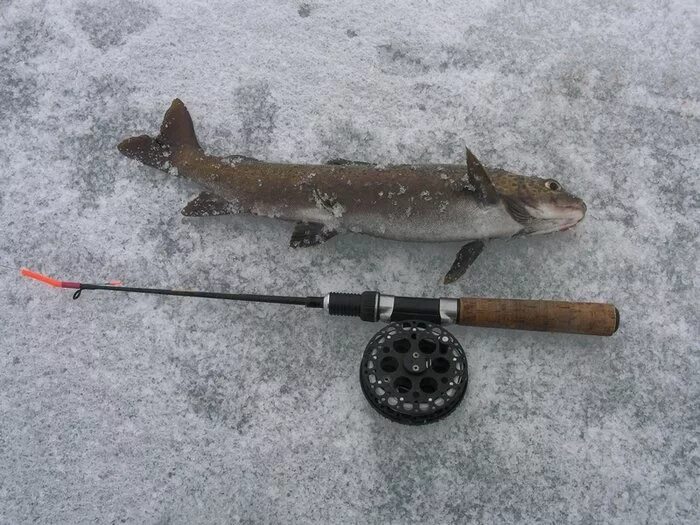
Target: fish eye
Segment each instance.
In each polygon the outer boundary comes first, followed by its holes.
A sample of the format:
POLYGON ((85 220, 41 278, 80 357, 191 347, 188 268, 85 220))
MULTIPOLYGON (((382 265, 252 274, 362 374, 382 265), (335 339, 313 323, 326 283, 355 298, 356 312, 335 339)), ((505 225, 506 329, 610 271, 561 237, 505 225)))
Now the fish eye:
POLYGON ((553 191, 557 191, 561 189, 561 185, 556 181, 552 179, 548 179, 550 180, 545 181, 545 187, 550 190, 553 191))

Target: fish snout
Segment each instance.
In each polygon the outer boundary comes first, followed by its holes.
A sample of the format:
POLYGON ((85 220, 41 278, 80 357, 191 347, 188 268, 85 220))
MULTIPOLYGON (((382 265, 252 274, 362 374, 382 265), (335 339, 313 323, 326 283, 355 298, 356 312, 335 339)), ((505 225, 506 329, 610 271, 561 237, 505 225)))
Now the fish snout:
POLYGON ((565 215, 572 219, 576 219, 577 222, 583 219, 587 211, 587 207, 585 203, 582 199, 576 198, 572 201, 571 201, 564 206, 565 211, 565 215))
POLYGON ((564 231, 569 229, 573 227, 580 222, 584 218, 587 211, 587 206, 583 200, 577 199, 577 201, 574 205, 566 206, 567 213, 561 226, 560 231, 564 231))

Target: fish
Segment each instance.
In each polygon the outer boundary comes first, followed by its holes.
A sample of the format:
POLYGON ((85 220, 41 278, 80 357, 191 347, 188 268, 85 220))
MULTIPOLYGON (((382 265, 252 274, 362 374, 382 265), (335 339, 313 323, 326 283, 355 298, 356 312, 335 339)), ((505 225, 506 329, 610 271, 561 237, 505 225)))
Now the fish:
POLYGON ((502 169, 486 168, 467 147, 465 164, 388 165, 334 158, 323 164, 300 164, 268 162, 241 155, 222 157, 208 155, 199 143, 189 111, 180 99, 175 99, 166 112, 158 136, 142 135, 124 139, 117 148, 125 156, 168 173, 189 178, 205 190, 182 209, 183 215, 191 217, 214 216, 246 213, 294 222, 289 245, 294 248, 316 246, 341 233, 351 232, 400 241, 433 242, 465 242, 442 281, 447 284, 457 281, 481 254, 488 239, 543 234, 567 230, 585 218, 586 206, 582 199, 568 192, 555 179, 524 176, 502 169))

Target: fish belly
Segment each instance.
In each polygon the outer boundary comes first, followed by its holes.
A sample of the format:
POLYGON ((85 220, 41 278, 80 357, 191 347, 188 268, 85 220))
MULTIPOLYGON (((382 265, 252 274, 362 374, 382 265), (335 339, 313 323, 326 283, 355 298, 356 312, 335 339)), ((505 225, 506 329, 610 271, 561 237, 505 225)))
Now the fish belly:
POLYGON ((383 238, 405 241, 432 242, 449 242, 514 236, 523 227, 512 219, 505 209, 499 206, 484 208, 455 205, 450 209, 443 210, 437 209, 409 215, 397 216, 388 214, 372 213, 349 214, 343 218, 342 224, 346 230, 383 238))

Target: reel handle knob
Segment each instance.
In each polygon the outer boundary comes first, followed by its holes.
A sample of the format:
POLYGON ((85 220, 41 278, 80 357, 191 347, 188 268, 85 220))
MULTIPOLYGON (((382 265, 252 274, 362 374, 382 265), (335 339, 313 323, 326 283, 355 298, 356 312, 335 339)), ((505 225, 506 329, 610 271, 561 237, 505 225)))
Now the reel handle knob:
POLYGON ((457 324, 471 326, 580 334, 610 336, 615 333, 619 325, 619 312, 613 304, 534 300, 477 298, 465 298, 459 298, 459 311, 457 324))

